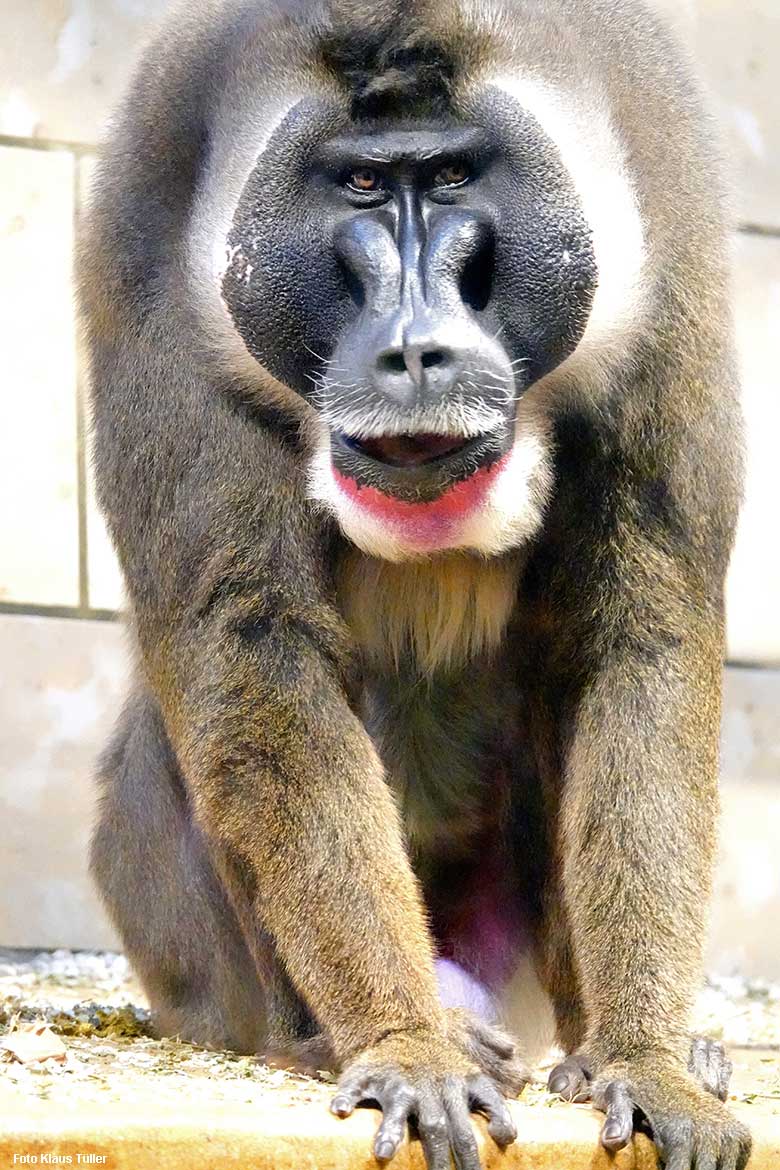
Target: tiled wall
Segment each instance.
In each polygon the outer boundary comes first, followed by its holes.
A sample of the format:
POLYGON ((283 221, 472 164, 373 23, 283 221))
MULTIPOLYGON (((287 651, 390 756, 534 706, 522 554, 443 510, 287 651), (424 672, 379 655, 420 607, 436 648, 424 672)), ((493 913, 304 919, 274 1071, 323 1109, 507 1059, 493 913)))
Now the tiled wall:
MULTIPOLYGON (((0 498, 10 503, 0 522, 0 606, 9 613, 33 608, 103 616, 121 604, 121 582, 91 493, 82 373, 74 327, 72 292, 73 226, 85 196, 95 144, 141 40, 168 4, 165 0, 5 0, 0 45, 0 351, 2 355, 3 425, 0 429, 0 498)), ((774 453, 780 418, 780 364, 776 359, 776 338, 780 329, 780 121, 775 94, 780 57, 780 9, 776 0, 656 0, 671 9, 704 65, 725 131, 741 230, 736 238, 736 303, 750 454, 746 504, 729 584, 729 638, 731 659, 755 663, 780 662, 780 542, 771 539, 780 491, 780 463, 774 453)))
MULTIPOLYGON (((84 877, 84 849, 92 807, 91 762, 117 704, 123 667, 122 634, 111 617, 121 604, 121 581, 92 492, 83 365, 75 330, 72 286, 74 226, 83 207, 97 139, 143 36, 166 7, 168 0, 4 0, 0 30, 0 663, 0 823, 7 826, 0 854, 0 943, 96 943, 109 937, 84 877)), ((780 542, 776 537, 780 484, 780 462, 776 454, 780 405, 780 370, 775 339, 780 333, 780 114, 775 93, 780 62, 780 6, 777 0, 656 0, 670 9, 702 61, 723 123, 741 229, 735 237, 736 305, 749 442, 747 498, 729 584, 729 642, 732 661, 780 665, 780 542)), ((733 699, 752 736, 756 709, 765 710, 778 678, 769 671, 757 675, 761 702, 733 699)), ((780 778, 780 758, 771 757, 765 780, 780 778)))

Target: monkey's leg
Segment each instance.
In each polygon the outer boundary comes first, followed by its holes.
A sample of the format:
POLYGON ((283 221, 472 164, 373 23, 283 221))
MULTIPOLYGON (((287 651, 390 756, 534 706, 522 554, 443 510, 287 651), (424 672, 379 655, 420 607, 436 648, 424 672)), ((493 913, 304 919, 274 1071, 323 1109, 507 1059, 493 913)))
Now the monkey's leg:
POLYGON ((644 545, 641 565, 620 564, 604 575, 602 606, 609 609, 605 630, 590 636, 591 673, 571 718, 575 730, 569 746, 561 808, 564 891, 587 1027, 583 1048, 593 1065, 592 1098, 607 1114, 601 1141, 609 1149, 621 1148, 631 1138, 627 1119, 636 1107, 646 1116, 668 1170, 735 1170, 745 1164, 751 1147, 748 1132, 688 1072, 689 1039, 687 1022, 699 970, 715 838, 717 750, 722 639, 719 621, 694 606, 695 586, 676 565, 644 545), (642 598, 631 597, 626 582, 642 581, 642 598), (621 592, 609 595, 608 580, 621 581, 621 592))
POLYGON ((544 988, 550 999, 553 1009, 557 1042, 567 1055, 579 1049, 585 1037, 586 1027, 580 989, 572 953, 572 942, 560 887, 553 876, 549 879, 553 886, 546 898, 547 912, 542 921, 540 932, 541 938, 539 971, 544 988))
POLYGON ((150 1000, 156 1027, 164 1035, 179 1035, 200 1045, 259 1053, 269 1041, 277 1048, 310 1035, 311 1019, 277 971, 271 994, 264 990, 230 902, 213 869, 202 834, 194 825, 179 771, 154 699, 140 692, 128 704, 99 766, 102 795, 100 817, 92 842, 92 872, 150 1000))

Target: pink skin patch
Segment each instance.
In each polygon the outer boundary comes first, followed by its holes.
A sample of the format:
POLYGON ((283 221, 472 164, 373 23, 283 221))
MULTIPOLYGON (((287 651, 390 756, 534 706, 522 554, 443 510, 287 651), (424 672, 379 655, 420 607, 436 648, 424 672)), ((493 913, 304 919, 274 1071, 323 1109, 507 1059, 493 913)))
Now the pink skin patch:
POLYGON ((402 500, 371 486, 363 486, 333 467, 334 478, 340 490, 355 503, 384 522, 402 531, 405 539, 422 550, 435 549, 447 545, 467 516, 481 506, 492 484, 508 460, 508 453, 488 467, 483 467, 467 478, 458 482, 431 501, 421 502, 402 500))

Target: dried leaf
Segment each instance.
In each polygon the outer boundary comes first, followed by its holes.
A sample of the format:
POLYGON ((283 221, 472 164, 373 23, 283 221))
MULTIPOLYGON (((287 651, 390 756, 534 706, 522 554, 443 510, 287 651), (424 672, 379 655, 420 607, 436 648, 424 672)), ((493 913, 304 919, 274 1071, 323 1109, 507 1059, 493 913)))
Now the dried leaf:
POLYGON ((63 1063, 67 1057, 67 1051, 61 1039, 54 1034, 45 1022, 40 1021, 32 1023, 19 1023, 0 1040, 0 1047, 5 1051, 5 1060, 15 1060, 25 1064, 46 1061, 50 1058, 63 1063))

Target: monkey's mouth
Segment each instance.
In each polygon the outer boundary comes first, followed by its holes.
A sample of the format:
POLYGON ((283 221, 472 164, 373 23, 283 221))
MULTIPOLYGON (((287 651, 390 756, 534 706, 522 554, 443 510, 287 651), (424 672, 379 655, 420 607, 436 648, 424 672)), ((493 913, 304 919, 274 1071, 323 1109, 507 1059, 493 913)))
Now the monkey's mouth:
POLYGON ((350 484, 360 493, 360 503, 367 503, 369 496, 362 491, 367 488, 390 499, 420 506, 432 505, 481 472, 480 483, 509 450, 513 436, 513 426, 508 420, 506 425, 474 436, 455 433, 420 432, 382 435, 360 438, 341 432, 331 432, 331 458, 334 472, 345 487, 350 484))
POLYGON ((415 468, 438 459, 446 458, 464 450, 473 441, 460 435, 429 433, 418 433, 380 436, 364 439, 360 439, 344 434, 342 439, 346 446, 358 453, 390 467, 399 468, 415 468))

